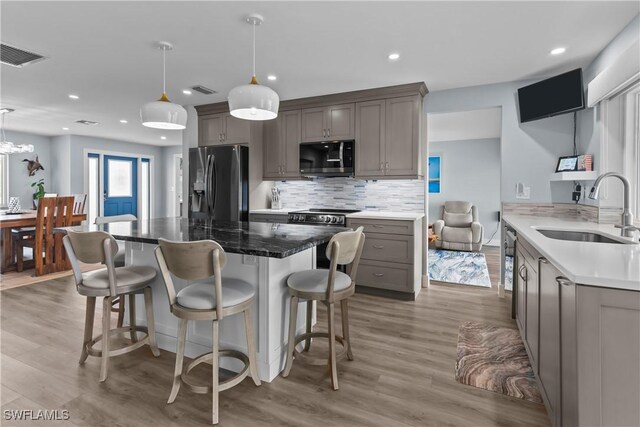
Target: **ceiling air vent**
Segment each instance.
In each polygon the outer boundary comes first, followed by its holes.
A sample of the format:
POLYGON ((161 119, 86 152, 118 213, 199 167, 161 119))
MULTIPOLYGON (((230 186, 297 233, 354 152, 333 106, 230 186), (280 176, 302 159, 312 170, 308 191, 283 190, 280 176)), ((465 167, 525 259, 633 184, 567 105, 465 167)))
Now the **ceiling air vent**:
POLYGON ((19 68, 46 58, 44 56, 8 45, 4 43, 0 43, 0 62, 11 66, 19 68))
POLYGON ((94 121, 84 120, 79 120, 75 122, 78 123, 86 125, 98 125, 99 123, 94 121))
POLYGON ((193 86, 190 88, 200 93, 207 95, 211 95, 217 93, 217 91, 210 89, 201 85, 195 85, 197 86, 193 86))

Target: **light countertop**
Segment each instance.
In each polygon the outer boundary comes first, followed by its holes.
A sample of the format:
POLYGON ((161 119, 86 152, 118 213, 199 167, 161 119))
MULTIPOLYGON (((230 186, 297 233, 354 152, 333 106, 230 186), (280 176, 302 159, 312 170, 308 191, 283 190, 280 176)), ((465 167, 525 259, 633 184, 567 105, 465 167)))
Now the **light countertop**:
POLYGON ((250 210, 251 215, 252 214, 265 214, 282 215, 286 215, 292 210, 288 209, 256 209, 254 210, 250 210))
POLYGON ((576 231, 600 232, 610 236, 614 239, 630 241, 632 239, 620 237, 620 229, 615 228, 612 224, 600 224, 588 222, 547 217, 516 215, 504 215, 504 221, 515 229, 519 237, 521 236, 562 272, 565 277, 575 283, 601 287, 640 291, 640 246, 635 239, 636 244, 615 244, 567 241, 548 238, 537 231, 536 228, 558 229, 576 231))
POLYGON ((416 220, 420 219, 424 217, 424 213, 404 212, 382 211, 365 211, 367 210, 355 213, 347 214, 346 217, 350 219, 377 219, 400 220, 416 220))

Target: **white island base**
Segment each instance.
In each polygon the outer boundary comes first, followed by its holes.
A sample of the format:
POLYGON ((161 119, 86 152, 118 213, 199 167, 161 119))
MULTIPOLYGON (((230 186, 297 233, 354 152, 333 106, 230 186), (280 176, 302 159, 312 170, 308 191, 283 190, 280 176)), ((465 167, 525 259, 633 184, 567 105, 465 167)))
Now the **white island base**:
MULTIPOLYGON (((289 310, 288 305, 289 296, 286 281, 287 277, 294 272, 315 268, 316 249, 315 247, 284 258, 273 258, 227 253, 227 263, 222 272, 223 277, 242 279, 256 287, 257 297, 253 310, 255 338, 257 342, 257 350, 258 368, 261 380, 271 382, 284 368, 285 361, 289 310)), ((152 285, 155 324, 158 346, 163 350, 175 353, 177 345, 178 319, 170 313, 165 285, 159 273, 152 285)), ((212 350, 212 325, 210 321, 189 321, 185 351, 185 356, 193 358, 212 350)), ((246 341, 242 313, 223 318, 221 322, 220 348, 237 350, 247 354, 246 341)), ((157 262, 154 254, 155 244, 140 243, 126 241, 126 265, 150 266, 158 270, 157 262)), ((136 322, 140 325, 146 325, 143 297, 139 296, 136 299, 136 322)), ((222 368, 237 372, 243 367, 240 361, 228 358, 221 358, 220 364, 222 368)), ((298 334, 305 330, 306 304, 300 304, 298 311, 298 334)), ((176 292, 180 291, 188 282, 175 278, 176 292)), ((128 320, 127 312, 124 321, 128 320)))

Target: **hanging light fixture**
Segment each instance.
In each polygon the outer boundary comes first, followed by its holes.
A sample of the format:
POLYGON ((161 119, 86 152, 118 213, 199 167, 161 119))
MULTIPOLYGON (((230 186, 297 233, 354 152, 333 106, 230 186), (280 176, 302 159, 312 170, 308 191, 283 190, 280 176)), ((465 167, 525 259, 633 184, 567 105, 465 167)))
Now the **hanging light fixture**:
POLYGON ((187 111, 180 105, 170 102, 166 94, 166 51, 174 48, 169 42, 158 42, 157 46, 163 53, 163 92, 161 98, 157 101, 150 102, 142 106, 140 112, 142 123, 146 127, 169 130, 178 130, 185 129, 187 120, 187 111))
POLYGON ((5 131, 5 115, 15 110, 4 107, 0 112, 2 114, 1 125, 1 136, 2 140, 0 142, 0 154, 29 153, 34 151, 34 146, 30 144, 15 144, 6 140, 5 131))
POLYGON ((259 85, 257 81, 255 67, 255 30, 257 25, 261 25, 264 21, 261 15, 253 14, 245 18, 246 22, 253 26, 253 73, 252 78, 249 84, 235 87, 229 92, 228 101, 231 115, 238 118, 248 120, 268 120, 276 118, 278 114, 279 102, 279 97, 277 93, 267 86, 259 85))

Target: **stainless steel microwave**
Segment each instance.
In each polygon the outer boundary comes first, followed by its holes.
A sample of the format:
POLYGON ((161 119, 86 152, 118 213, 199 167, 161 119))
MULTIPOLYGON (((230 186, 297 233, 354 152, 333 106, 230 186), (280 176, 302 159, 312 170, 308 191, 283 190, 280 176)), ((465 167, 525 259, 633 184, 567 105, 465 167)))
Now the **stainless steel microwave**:
POLYGON ((326 177, 353 176, 354 170, 354 140, 338 141, 325 142, 303 143, 300 144, 300 157, 299 164, 301 176, 321 176, 326 177))

